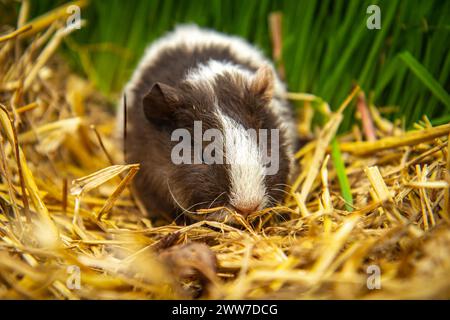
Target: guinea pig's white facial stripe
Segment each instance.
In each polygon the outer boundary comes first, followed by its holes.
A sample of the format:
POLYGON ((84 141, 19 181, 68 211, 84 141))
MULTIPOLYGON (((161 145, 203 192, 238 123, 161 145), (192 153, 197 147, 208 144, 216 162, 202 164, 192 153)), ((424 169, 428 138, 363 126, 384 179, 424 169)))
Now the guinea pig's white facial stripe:
POLYGON ((267 203, 266 190, 264 182, 265 170, 260 152, 255 137, 252 137, 246 129, 240 124, 225 114, 217 108, 216 114, 222 126, 225 140, 225 163, 229 164, 230 190, 230 204, 239 209, 262 209, 267 203))

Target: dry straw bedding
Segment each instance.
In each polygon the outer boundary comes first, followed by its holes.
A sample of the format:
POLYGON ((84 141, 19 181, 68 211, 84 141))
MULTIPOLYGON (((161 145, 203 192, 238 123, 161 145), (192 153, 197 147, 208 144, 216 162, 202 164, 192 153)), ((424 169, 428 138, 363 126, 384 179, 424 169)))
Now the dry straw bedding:
POLYGON ((405 132, 398 123, 393 123, 383 118, 382 110, 368 105, 356 87, 335 113, 325 104, 313 110, 310 102, 316 98, 305 94, 291 94, 289 98, 304 100, 298 130, 312 138, 296 155, 300 172, 283 205, 254 213, 246 220, 239 217, 239 226, 207 221, 186 225, 148 220, 137 199, 133 198, 129 183, 139 171, 139 165, 123 165, 120 148, 112 137, 115 117, 107 111, 110 104, 83 79, 73 74, 54 53, 69 31, 61 29, 59 19, 65 11, 56 11, 27 24, 22 22, 17 30, 0 37, 0 170, 0 298, 65 299, 140 299, 203 298, 237 299, 270 298, 300 299, 307 298, 450 298, 449 170, 450 166, 448 139, 450 124, 434 128, 425 117, 413 131, 405 132), (352 206, 344 201, 333 163, 330 159, 330 144, 343 117, 342 111, 355 100, 363 120, 351 132, 338 138, 353 198, 352 206), (323 127, 311 130, 312 112, 321 112, 329 118, 323 127), (381 270, 381 288, 369 289, 372 280, 373 268, 381 270))

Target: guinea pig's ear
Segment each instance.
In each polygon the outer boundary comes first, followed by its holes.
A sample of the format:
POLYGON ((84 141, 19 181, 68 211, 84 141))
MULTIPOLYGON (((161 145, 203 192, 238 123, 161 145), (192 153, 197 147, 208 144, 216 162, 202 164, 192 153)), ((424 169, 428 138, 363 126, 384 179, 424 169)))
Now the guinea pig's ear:
POLYGON ((177 89, 163 83, 157 82, 153 86, 149 92, 144 96, 143 101, 143 110, 146 117, 149 121, 157 125, 163 125, 172 123, 174 120, 174 112, 176 108, 180 105, 180 98, 177 89))
POLYGON ((272 98, 274 93, 274 76, 272 68, 268 65, 264 65, 259 68, 251 81, 249 89, 252 94, 261 102, 259 103, 265 104, 269 102, 272 98))

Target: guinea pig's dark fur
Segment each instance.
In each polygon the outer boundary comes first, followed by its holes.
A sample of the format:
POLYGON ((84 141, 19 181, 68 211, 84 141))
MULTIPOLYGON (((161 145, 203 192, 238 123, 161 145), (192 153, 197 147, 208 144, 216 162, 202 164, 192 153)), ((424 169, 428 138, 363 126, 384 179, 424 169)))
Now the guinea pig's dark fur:
MULTIPOLYGON (((205 215, 194 214, 197 209, 224 206, 244 215, 282 201, 285 195, 286 186, 293 172, 293 153, 296 140, 295 127, 290 106, 285 99, 285 87, 276 74, 272 64, 256 49, 242 39, 189 25, 182 26, 150 45, 125 89, 127 126, 125 146, 127 163, 139 163, 141 167, 133 182, 133 188, 151 216, 161 216, 170 214, 173 218, 182 213, 195 219, 205 219, 222 220, 228 216, 225 210, 205 215), (252 165, 244 167, 238 164, 176 164, 172 161, 171 152, 177 141, 171 141, 171 132, 182 127, 193 133, 194 121, 202 121, 202 131, 214 128, 224 133, 224 139, 235 139, 236 148, 226 148, 223 155, 228 158, 244 158, 253 159, 252 165), (270 175, 264 174, 265 166, 258 162, 256 143, 243 134, 243 129, 279 129, 279 167, 277 173, 270 175), (234 137, 226 135, 233 131, 234 137)), ((119 126, 123 121, 123 110, 118 111, 119 126)))

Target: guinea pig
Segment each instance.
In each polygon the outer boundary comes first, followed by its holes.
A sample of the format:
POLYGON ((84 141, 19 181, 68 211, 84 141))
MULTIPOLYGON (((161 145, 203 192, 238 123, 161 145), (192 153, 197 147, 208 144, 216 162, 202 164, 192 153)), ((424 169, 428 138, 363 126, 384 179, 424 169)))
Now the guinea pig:
POLYGON ((124 145, 126 163, 140 163, 140 169, 133 182, 133 188, 151 216, 186 216, 196 220, 205 219, 220 221, 230 221, 230 212, 235 212, 245 217, 251 213, 281 202, 285 197, 286 189, 294 171, 294 146, 297 140, 292 110, 286 99, 286 88, 276 73, 272 63, 257 49, 242 39, 192 25, 182 25, 150 45, 124 90, 126 111, 118 109, 118 126, 125 122, 122 115, 126 115, 126 129, 124 145), (228 209, 206 214, 197 214, 196 209, 223 207, 228 209), (181 141, 180 136, 191 141, 181 141))

